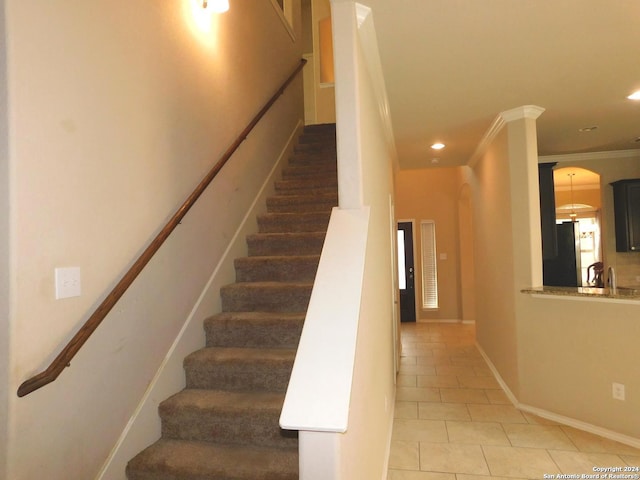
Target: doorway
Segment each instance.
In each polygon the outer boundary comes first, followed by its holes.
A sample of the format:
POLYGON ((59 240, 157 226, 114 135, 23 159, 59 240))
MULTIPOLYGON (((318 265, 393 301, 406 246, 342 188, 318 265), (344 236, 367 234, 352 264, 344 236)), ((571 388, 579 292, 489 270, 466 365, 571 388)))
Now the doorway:
MULTIPOLYGON (((603 263, 601 236, 601 220, 602 195, 600 183, 600 177, 597 173, 583 168, 573 166, 554 169, 553 173, 556 209, 556 225, 559 247, 561 240, 567 245, 562 252, 558 251, 558 257, 552 260, 560 265, 555 269, 562 267, 562 274, 569 279, 561 282, 551 283, 551 278, 544 278, 544 285, 581 286, 590 286, 603 287, 601 279, 595 276, 593 267, 603 263)), ((553 265, 549 265, 547 277, 553 277, 553 265)))
POLYGON ((398 222, 397 236, 398 254, 398 283, 400 303, 400 316, 401 322, 416 322, 416 316, 415 300, 414 261, 413 230, 413 222, 410 221, 406 222, 398 222))

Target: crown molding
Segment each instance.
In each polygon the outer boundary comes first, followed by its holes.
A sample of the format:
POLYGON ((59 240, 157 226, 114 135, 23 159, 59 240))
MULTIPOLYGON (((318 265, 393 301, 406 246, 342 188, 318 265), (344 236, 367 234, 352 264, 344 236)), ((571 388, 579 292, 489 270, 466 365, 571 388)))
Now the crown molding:
POLYGON ((355 3, 357 22, 358 28, 360 28, 365 21, 371 14, 371 9, 368 7, 359 3, 355 3))
POLYGON ((474 167, 478 161, 484 154, 495 138, 505 125, 506 123, 502 115, 498 115, 484 135, 473 154, 467 163, 467 166, 474 167))
POLYGON ((592 152, 588 152, 567 154, 539 156, 538 162, 543 163, 558 162, 556 163, 595 160, 601 160, 627 158, 640 158, 640 149, 628 149, 626 150, 592 152))
POLYGON ((517 120, 526 118, 535 120, 546 110, 541 107, 533 105, 526 105, 509 110, 504 111, 497 115, 492 124, 483 137, 466 165, 473 168, 477 162, 484 154, 495 138, 507 123, 517 120))
POLYGON ((516 120, 527 118, 528 119, 537 119, 545 110, 545 108, 534 105, 525 105, 513 109, 501 112, 499 115, 503 118, 505 122, 510 122, 516 120))

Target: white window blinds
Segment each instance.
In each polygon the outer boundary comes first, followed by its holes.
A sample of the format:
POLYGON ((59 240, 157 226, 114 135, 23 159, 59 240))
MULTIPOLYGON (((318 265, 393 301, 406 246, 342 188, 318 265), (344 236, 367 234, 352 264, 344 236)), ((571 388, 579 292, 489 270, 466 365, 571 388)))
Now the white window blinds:
POLYGON ((431 220, 422 220, 421 225, 422 277, 422 307, 425 309, 438 309, 438 304, 437 271, 436 250, 435 223, 431 220))

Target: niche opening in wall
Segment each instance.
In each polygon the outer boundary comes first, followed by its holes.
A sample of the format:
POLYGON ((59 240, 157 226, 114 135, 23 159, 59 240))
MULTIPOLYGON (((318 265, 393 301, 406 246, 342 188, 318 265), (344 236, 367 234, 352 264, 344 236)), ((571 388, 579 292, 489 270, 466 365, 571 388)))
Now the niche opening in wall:
POLYGON ((319 21, 319 50, 320 72, 320 87, 329 86, 333 86, 335 81, 334 76, 333 46, 331 17, 327 17, 319 21))

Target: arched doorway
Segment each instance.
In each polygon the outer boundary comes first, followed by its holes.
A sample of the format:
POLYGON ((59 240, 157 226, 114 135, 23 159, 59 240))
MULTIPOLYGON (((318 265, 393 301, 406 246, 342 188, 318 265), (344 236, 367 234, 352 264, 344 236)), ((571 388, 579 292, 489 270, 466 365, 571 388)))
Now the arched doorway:
MULTIPOLYGON (((599 175, 587 169, 576 167, 562 167, 554 170, 554 187, 556 203, 556 221, 559 235, 573 235, 572 239, 566 240, 575 243, 575 267, 578 286, 603 286, 598 279, 594 279, 594 269, 589 267, 602 261, 601 228, 601 216, 602 202, 600 180, 599 175)), ((570 255, 570 251, 563 254, 570 255)))

